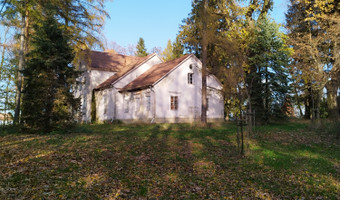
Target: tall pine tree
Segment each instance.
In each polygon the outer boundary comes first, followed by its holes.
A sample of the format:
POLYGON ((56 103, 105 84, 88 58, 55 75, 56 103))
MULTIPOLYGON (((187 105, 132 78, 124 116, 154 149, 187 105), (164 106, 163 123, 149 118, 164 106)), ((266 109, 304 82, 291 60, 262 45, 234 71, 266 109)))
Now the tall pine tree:
POLYGON ((76 56, 74 60, 76 63, 79 57, 85 57, 83 49, 90 49, 94 46, 99 46, 103 47, 101 40, 102 39, 100 31, 102 28, 106 17, 109 17, 107 12, 104 9, 104 4, 106 0, 35 0, 0 0, 1 10, 1 16, 5 25, 9 27, 13 27, 17 30, 20 30, 20 35, 18 43, 20 44, 18 59, 18 70, 16 80, 17 84, 16 93, 16 104, 14 118, 14 124, 18 124, 20 116, 21 104, 22 78, 21 72, 25 67, 25 59, 24 55, 29 51, 30 47, 31 34, 33 33, 33 25, 41 22, 44 17, 42 14, 44 9, 49 5, 53 5, 56 9, 56 16, 65 32, 70 36, 70 44, 74 51, 76 56))
POLYGON ((262 123, 268 123, 271 116, 272 117, 279 116, 280 109, 285 102, 286 96, 289 91, 288 81, 288 63, 291 52, 286 43, 284 34, 279 31, 279 26, 265 16, 264 16, 258 20, 255 25, 254 36, 249 46, 249 54, 248 58, 249 70, 247 74, 247 82, 249 89, 251 98, 250 100, 252 108, 255 110, 257 120, 262 123))
POLYGON ((180 35, 177 35, 176 40, 173 42, 172 47, 173 59, 179 58, 184 55, 184 48, 181 40, 179 36, 180 35))
POLYGON ((77 75, 77 73, 71 63, 74 57, 71 47, 69 45, 69 37, 58 27, 62 26, 56 21, 53 9, 48 8, 43 11, 46 17, 41 25, 34 25, 35 33, 31 43, 32 49, 27 56, 27 65, 23 72, 24 76, 24 82, 22 112, 22 118, 25 127, 32 131, 49 132, 58 128, 63 128, 73 122, 74 116, 78 107, 79 103, 78 99, 75 99, 72 92, 72 87, 77 75))
POLYGON ((141 57, 147 56, 148 55, 147 51, 145 47, 145 43, 143 38, 139 38, 139 40, 136 47, 137 50, 135 55, 141 57))
POLYGON ((171 40, 169 39, 167 43, 167 45, 163 52, 162 51, 161 55, 164 61, 169 61, 173 59, 174 59, 173 48, 173 46, 171 40))

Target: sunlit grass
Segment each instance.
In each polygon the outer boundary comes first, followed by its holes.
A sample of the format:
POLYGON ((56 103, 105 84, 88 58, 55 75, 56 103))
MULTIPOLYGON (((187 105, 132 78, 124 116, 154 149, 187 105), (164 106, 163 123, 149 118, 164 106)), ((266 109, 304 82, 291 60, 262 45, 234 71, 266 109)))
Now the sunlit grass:
POLYGON ((33 135, 17 134, 0 136, 0 199, 144 199, 148 198, 161 199, 297 199, 314 199, 318 198, 339 199, 340 189, 340 146, 334 139, 310 130, 306 123, 280 123, 256 128, 257 132, 244 142, 248 148, 245 157, 240 156, 237 151, 236 130, 235 124, 225 124, 211 125, 206 128, 188 124, 111 124, 93 125, 89 124, 76 126, 72 133, 55 133, 51 135, 33 135))

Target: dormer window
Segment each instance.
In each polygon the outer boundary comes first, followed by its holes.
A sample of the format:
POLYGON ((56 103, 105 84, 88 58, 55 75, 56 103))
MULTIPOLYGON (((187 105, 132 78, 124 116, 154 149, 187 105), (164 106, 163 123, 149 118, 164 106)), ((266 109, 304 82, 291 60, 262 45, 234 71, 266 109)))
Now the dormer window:
POLYGON ((187 80, 188 80, 188 84, 193 84, 193 73, 188 73, 187 80))

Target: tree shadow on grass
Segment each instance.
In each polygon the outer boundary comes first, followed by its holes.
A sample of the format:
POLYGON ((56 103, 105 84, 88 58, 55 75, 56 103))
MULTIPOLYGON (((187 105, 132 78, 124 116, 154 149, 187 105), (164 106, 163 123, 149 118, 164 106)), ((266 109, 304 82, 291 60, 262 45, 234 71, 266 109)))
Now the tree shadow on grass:
POLYGON ((45 140, 38 149, 53 150, 52 154, 30 159, 12 169, 17 172, 11 177, 0 176, 0 182, 5 183, 0 185, 0 192, 6 187, 14 188, 12 192, 6 192, 7 196, 0 197, 24 197, 29 198, 36 194, 41 198, 77 199, 96 198, 102 199, 112 197, 127 199, 149 198, 162 199, 199 199, 208 198, 212 199, 233 198, 262 198, 265 193, 268 197, 291 199, 297 197, 311 197, 324 196, 332 198, 336 197, 336 187, 326 187, 321 184, 334 184, 339 178, 328 170, 332 163, 329 159, 335 159, 333 154, 323 157, 324 151, 313 146, 307 152, 321 155, 317 157, 301 156, 301 152, 296 152, 300 147, 287 150, 283 148, 276 147, 274 143, 259 143, 259 150, 249 157, 241 159, 236 152, 236 147, 232 140, 233 133, 228 127, 210 128, 198 128, 185 124, 158 124, 145 127, 141 125, 114 125, 102 127, 98 133, 79 133, 59 136, 45 140), (318 164, 326 169, 317 169, 318 164), (329 175, 330 179, 324 178, 329 175))

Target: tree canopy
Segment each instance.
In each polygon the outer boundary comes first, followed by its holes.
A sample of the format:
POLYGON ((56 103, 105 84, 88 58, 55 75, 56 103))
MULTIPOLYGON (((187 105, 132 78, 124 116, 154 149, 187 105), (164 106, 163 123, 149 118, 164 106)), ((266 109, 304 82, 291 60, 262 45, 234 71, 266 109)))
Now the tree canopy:
POLYGON ((65 30, 61 29, 59 24, 56 20, 54 13, 50 10, 45 10, 46 17, 42 23, 34 26, 35 35, 33 37, 31 43, 32 49, 27 56, 27 65, 24 71, 24 82, 22 112, 22 119, 25 127, 32 131, 36 131, 49 132, 57 128, 61 128, 75 121, 75 114, 78 108, 79 101, 74 98, 72 91, 73 85, 77 76, 77 73, 71 63, 74 57, 73 51, 70 45, 70 38, 65 30))
POLYGON ((301 95, 305 104, 305 118, 317 119, 324 115, 328 115, 331 119, 339 119, 339 108, 337 98, 337 91, 340 84, 339 79, 340 75, 339 58, 339 42, 340 38, 339 17, 339 10, 337 7, 337 1, 322 1, 318 0, 314 1, 306 0, 299 1, 291 0, 289 8, 286 17, 287 23, 286 27, 288 31, 289 43, 294 48, 293 61, 291 67, 291 72, 294 79, 294 85, 296 89, 296 95, 301 95), (322 95, 325 86, 327 89, 327 113, 321 113, 322 95))

